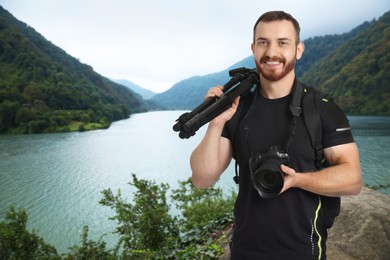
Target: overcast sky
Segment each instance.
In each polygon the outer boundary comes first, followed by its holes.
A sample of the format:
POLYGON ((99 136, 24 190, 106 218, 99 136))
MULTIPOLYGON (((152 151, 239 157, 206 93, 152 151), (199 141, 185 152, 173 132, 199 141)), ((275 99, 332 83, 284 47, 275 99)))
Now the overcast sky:
POLYGON ((263 12, 271 10, 283 10, 290 13, 300 22, 302 40, 314 36, 347 32, 364 22, 381 16, 390 9, 390 0, 288 0, 269 1, 260 0, 0 0, 0 5, 11 13, 18 19, 28 24, 50 41, 81 61, 93 67, 95 71, 106 77, 118 79, 125 79, 156 92, 163 92, 179 81, 197 75, 203 75, 220 71, 251 55, 250 47, 253 24, 263 12))

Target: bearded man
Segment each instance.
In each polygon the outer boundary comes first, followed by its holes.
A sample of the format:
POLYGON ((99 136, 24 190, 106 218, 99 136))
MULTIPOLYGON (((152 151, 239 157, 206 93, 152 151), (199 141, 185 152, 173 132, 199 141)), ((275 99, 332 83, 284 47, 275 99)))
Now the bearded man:
MULTIPOLYGON (((324 101, 320 114, 322 125, 322 150, 324 158, 328 163, 327 167, 318 170, 316 162, 316 154, 312 147, 309 134, 302 116, 295 117, 290 111, 294 90, 301 83, 295 76, 294 68, 296 60, 300 59, 304 51, 304 45, 300 40, 300 26, 294 17, 282 11, 272 11, 264 14, 255 22, 251 47, 259 76, 259 86, 249 99, 236 98, 230 108, 211 121, 201 143, 196 147, 191 156, 192 180, 195 186, 202 188, 210 187, 215 183, 231 162, 233 155, 239 166, 239 191, 234 210, 235 224, 231 244, 231 259, 326 259, 326 251, 327 229, 331 227, 340 209, 340 195, 358 195, 362 186, 362 177, 357 146, 353 138, 347 117, 332 100, 324 101), (253 182, 253 158, 264 158, 276 149, 277 156, 287 155, 289 162, 278 166, 283 174, 283 183, 279 193, 274 198, 264 198, 253 182), (240 118, 236 133, 232 134, 227 126, 239 107, 250 101, 249 107, 240 118)), ((206 97, 218 96, 222 95, 222 86, 210 88, 206 97)))

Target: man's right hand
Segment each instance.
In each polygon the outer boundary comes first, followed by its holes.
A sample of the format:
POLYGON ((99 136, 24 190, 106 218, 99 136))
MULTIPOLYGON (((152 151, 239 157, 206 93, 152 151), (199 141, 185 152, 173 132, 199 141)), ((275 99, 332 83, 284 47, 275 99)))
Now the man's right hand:
MULTIPOLYGON (((234 100, 231 107, 219 115, 210 122, 212 124, 223 124, 223 125, 232 118, 236 111, 239 103, 240 97, 241 96, 237 96, 234 100)), ((223 87, 219 85, 218 86, 210 88, 207 93, 205 97, 205 99, 209 98, 210 97, 220 97, 223 93, 223 87)))

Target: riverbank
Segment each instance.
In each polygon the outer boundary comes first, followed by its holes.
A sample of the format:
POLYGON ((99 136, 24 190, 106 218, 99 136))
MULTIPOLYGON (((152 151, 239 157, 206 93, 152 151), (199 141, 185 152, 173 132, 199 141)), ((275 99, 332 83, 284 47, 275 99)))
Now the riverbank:
POLYGON ((358 196, 350 196, 342 197, 342 205, 341 211, 333 227, 329 230, 328 245, 328 259, 334 259, 353 260, 360 259, 381 260, 390 259, 390 195, 384 194, 364 187, 362 191, 358 196))
MULTIPOLYGON (((192 176, 189 161, 191 153, 201 140, 207 128, 201 128, 197 134, 189 139, 180 139, 172 129, 173 124, 183 111, 165 111, 134 114, 128 119, 113 123, 109 129, 105 130, 65 133, 28 135, 0 135, 0 199, 0 216, 5 216, 11 205, 27 210, 29 217, 29 228, 35 230, 44 240, 49 242, 61 252, 67 252, 69 247, 79 243, 83 225, 89 225, 89 237, 96 241, 104 234, 115 230, 115 222, 107 220, 114 213, 97 203, 102 198, 101 191, 110 187, 113 191, 120 189, 130 202, 133 198, 133 190, 128 184, 133 172, 141 179, 155 180, 159 183, 168 183, 172 189, 178 188, 178 181, 185 180, 192 176)), ((390 117, 353 117, 354 123, 359 125, 359 134, 355 138, 359 148, 364 184, 375 187, 390 184, 388 162, 390 155, 390 134, 383 129, 390 129, 390 117)), ((232 179, 234 175, 234 161, 216 184, 228 196, 232 190, 239 190, 232 179)), ((105 236, 109 245, 115 244, 115 239, 105 236)), ((390 195, 390 188, 386 187, 381 191, 390 195)))

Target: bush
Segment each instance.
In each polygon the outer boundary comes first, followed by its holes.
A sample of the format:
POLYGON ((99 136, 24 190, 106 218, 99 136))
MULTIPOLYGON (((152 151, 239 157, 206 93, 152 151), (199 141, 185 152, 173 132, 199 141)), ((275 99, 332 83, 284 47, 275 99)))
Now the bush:
POLYGON ((6 220, 0 223, 0 259, 60 259, 59 255, 54 247, 45 243, 42 238, 38 237, 33 231, 32 233, 28 232, 26 227, 28 218, 26 211, 22 209, 17 212, 13 206, 10 210, 6 215, 6 220))
POLYGON ((110 189, 102 190, 103 198, 99 203, 114 209, 115 215, 109 219, 119 222, 114 233, 119 234, 119 240, 115 249, 106 249, 106 243, 101 239, 97 242, 88 239, 88 225, 83 228, 81 245, 68 248, 70 253, 59 256, 55 248, 47 244, 33 232, 28 232, 26 228, 27 220, 27 213, 23 210, 17 212, 12 207, 4 222, 0 222, 0 259, 136 259, 218 259, 223 252, 218 239, 220 231, 231 224, 234 199, 236 194, 232 193, 230 197, 226 198, 222 195, 222 190, 213 187, 205 190, 196 189, 192 184, 190 179, 180 183, 180 187, 172 192, 172 200, 181 211, 179 215, 174 217, 169 214, 170 208, 166 198, 166 193, 170 187, 167 183, 158 185, 152 181, 138 179, 133 173, 131 185, 136 188, 134 195, 133 203, 128 203, 122 196, 120 190, 115 196, 110 189))
MULTIPOLYGON (((180 228, 181 234, 180 249, 174 255, 180 259, 218 259, 223 252, 219 242, 220 231, 231 224, 233 221, 233 210, 236 193, 232 192, 230 196, 225 199, 220 188, 211 187, 207 189, 198 189, 192 183, 190 178, 188 180, 180 183, 180 188, 173 191, 172 199, 176 201, 176 207, 181 210, 180 228)), ((226 243, 226 241, 221 242, 226 243)))
POLYGON ((225 199, 221 189, 213 187, 206 189, 197 189, 192 183, 190 178, 188 180, 180 183, 180 188, 173 191, 172 198, 177 201, 177 207, 181 210, 183 219, 183 224, 186 230, 189 231, 198 228, 202 228, 212 224, 217 220, 226 220, 226 222, 232 221, 233 215, 232 213, 235 199, 235 193, 232 193, 231 196, 225 199))
POLYGON ((133 174, 133 183, 129 183, 137 188, 134 200, 134 205, 126 202, 121 196, 120 190, 115 197, 110 189, 103 191, 104 198, 100 202, 103 206, 108 206, 116 211, 116 215, 110 219, 118 221, 119 225, 116 229, 116 233, 120 234, 120 239, 116 249, 123 248, 123 257, 133 257, 137 255, 143 255, 156 256, 168 249, 172 247, 172 243, 178 235, 175 219, 169 215, 169 207, 166 200, 166 192, 169 187, 167 184, 156 185, 153 181, 140 180, 133 174))
POLYGON ((106 249, 106 244, 104 241, 100 241, 96 242, 91 240, 88 240, 88 226, 84 226, 82 236, 82 246, 74 246, 70 248, 70 253, 69 251, 68 255, 64 258, 68 260, 79 259, 103 259, 108 260, 113 259, 117 259, 115 255, 113 254, 111 250, 106 249))
POLYGON ((166 183, 158 185, 150 181, 138 180, 133 173, 133 183, 129 183, 137 188, 134 199, 135 205, 127 203, 121 196, 120 191, 115 197, 110 190, 103 191, 104 199, 99 203, 110 207, 116 211, 116 215, 111 218, 119 222, 116 232, 120 235, 120 241, 117 246, 123 248, 122 257, 154 259, 158 258, 167 259, 217 259, 222 252, 221 248, 216 242, 217 238, 215 234, 233 221, 233 207, 236 194, 232 193, 226 200, 223 196, 222 190, 213 187, 205 190, 198 189, 193 186, 190 179, 180 183, 180 188, 172 192, 172 200, 176 203, 176 207, 181 210, 181 214, 176 218, 169 215, 169 206, 166 200, 166 193, 169 187, 166 183))

